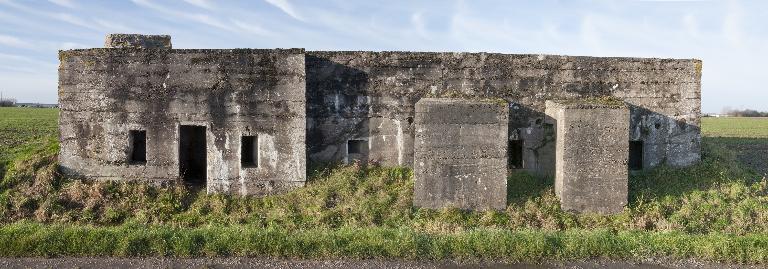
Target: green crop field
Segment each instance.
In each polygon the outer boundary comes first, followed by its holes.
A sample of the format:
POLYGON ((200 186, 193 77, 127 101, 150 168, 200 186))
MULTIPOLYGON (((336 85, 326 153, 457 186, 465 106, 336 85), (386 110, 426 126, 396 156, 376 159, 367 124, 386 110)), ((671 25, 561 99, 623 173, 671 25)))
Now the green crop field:
POLYGON ((0 242, 0 256, 255 256, 321 258, 351 257, 359 258, 454 259, 466 260, 487 259, 507 261, 569 260, 588 258, 640 259, 658 256, 747 263, 768 262, 768 180, 761 175, 760 153, 766 143, 768 119, 703 118, 702 162, 687 168, 661 167, 631 175, 629 204, 622 213, 610 216, 570 213, 561 210, 550 179, 515 172, 508 180, 508 207, 502 211, 471 212, 454 209, 432 210, 411 207, 413 182, 410 169, 358 165, 314 165, 308 172, 309 182, 306 187, 284 194, 260 198, 246 198, 207 194, 178 185, 159 187, 137 183, 93 182, 63 178, 57 171, 56 109, 0 109, 0 242))
POLYGON ((706 117, 702 119, 702 135, 709 137, 730 137, 753 138, 768 138, 768 118, 752 117, 754 118, 738 117, 728 117, 724 118, 706 117))
POLYGON ((41 109, 19 108, 12 108, 0 107, 0 178, 4 176, 5 166, 19 155, 48 145, 57 139, 58 131, 57 121, 58 113, 58 109, 41 109))

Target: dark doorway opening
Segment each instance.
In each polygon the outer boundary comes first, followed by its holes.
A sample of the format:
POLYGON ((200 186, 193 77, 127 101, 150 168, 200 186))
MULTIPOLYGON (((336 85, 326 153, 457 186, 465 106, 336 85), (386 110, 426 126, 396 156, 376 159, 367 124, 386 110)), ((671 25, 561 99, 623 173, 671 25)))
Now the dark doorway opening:
POLYGON ((179 150, 179 164, 180 174, 185 183, 204 187, 207 175, 207 161, 206 130, 206 126, 192 126, 180 125, 179 150))
POLYGON ((509 140, 508 145, 508 169, 523 169, 523 140, 509 140))
POLYGON ((641 170, 643 167, 643 141, 629 141, 629 147, 628 166, 630 170, 641 170))
POLYGON ((130 147, 129 152, 129 164, 146 164, 146 130, 129 130, 129 143, 130 147))
POLYGON ((242 136, 241 143, 241 166, 249 168, 258 166, 257 159, 258 161, 258 157, 257 136, 242 136))
POLYGON ((347 150, 347 154, 363 154, 367 152, 368 150, 368 145, 366 140, 348 140, 347 150))

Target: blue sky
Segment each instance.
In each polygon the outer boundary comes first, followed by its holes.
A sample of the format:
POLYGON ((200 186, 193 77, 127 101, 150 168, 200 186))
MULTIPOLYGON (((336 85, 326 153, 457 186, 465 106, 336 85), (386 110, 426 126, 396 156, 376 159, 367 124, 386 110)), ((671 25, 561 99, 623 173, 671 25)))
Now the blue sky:
POLYGON ((22 1, 0 0, 0 91, 23 102, 55 103, 57 98, 57 49, 102 47, 106 33, 171 34, 174 48, 276 48, 301 47, 311 50, 388 50, 489 52, 678 58, 698 58, 704 61, 702 93, 703 112, 719 112, 724 107, 768 110, 768 91, 763 84, 768 62, 768 1, 665 0, 587 1, 544 0, 532 1, 489 1, 434 0, 430 1, 286 0, 223 1, 203 0, 164 1, 158 0, 106 1, 52 0, 22 1))

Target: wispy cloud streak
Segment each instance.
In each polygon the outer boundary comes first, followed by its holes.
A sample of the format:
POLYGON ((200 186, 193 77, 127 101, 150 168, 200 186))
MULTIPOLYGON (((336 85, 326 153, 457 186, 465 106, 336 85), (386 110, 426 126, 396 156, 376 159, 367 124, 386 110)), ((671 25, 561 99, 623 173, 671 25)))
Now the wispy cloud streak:
POLYGON ((268 3, 276 7, 286 14, 295 19, 301 21, 305 21, 305 20, 288 0, 264 0, 268 3))

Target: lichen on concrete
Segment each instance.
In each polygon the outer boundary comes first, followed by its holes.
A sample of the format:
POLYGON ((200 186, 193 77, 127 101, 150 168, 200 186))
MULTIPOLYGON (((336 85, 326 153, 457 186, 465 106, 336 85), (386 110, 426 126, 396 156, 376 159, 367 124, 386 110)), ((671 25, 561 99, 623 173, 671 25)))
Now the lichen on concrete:
POLYGON ((424 98, 449 98, 505 104, 508 110, 504 144, 514 140, 522 146, 519 153, 522 165, 509 168, 553 177, 556 166, 556 151, 552 118, 545 113, 546 100, 577 100, 585 108, 626 106, 628 110, 628 140, 643 142, 642 162, 645 169, 661 165, 688 166, 700 160, 700 105, 701 61, 688 59, 627 58, 490 53, 332 51, 305 51, 301 49, 171 49, 170 36, 123 35, 109 35, 105 48, 59 51, 59 91, 62 170, 67 174, 99 179, 162 181, 179 180, 179 125, 206 127, 207 185, 208 191, 259 194, 301 186, 306 178, 306 162, 350 162, 356 160, 390 166, 415 167, 417 102, 424 98), (146 130, 147 160, 145 165, 130 164, 126 159, 130 148, 128 134, 132 131, 146 130), (253 136, 258 146, 257 169, 241 166, 243 136, 253 136))

